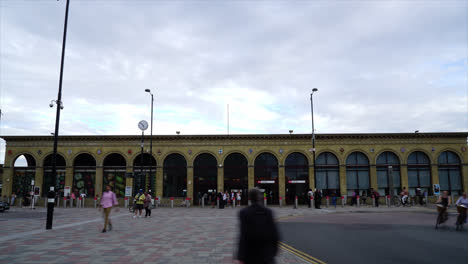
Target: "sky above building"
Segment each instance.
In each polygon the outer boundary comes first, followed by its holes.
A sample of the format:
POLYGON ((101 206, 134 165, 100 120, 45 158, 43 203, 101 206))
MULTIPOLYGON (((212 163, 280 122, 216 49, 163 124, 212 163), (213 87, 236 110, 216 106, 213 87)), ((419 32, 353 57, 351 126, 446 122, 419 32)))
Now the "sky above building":
MULTIPOLYGON (((60 135, 91 135, 140 134, 137 124, 142 119, 150 121, 151 97, 143 90, 151 89, 154 95, 154 134, 227 134, 227 107, 229 103, 230 134, 263 133, 312 133, 310 93, 313 87, 319 88, 314 95, 315 133, 362 133, 468 131, 468 1, 229 1, 71 0, 69 16, 63 87, 64 109, 61 113, 60 135)), ((0 135, 50 135, 54 130, 56 109, 48 106, 57 97, 65 4, 64 0, 13 1, 3 0, 0 4, 0 108, 1 112, 0 135)), ((0 151, 0 163, 4 156, 4 141, 0 151)))

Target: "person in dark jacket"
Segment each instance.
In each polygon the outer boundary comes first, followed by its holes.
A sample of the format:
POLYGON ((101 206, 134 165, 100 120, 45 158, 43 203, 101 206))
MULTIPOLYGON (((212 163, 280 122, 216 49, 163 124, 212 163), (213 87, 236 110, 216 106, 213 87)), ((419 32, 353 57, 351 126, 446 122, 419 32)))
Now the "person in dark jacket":
POLYGON ((249 198, 252 205, 241 210, 239 214, 240 222, 240 230, 239 243, 237 255, 237 260, 244 264, 248 264, 252 263, 259 264, 269 264, 274 263, 274 259, 278 251, 278 244, 279 236, 277 227, 273 219, 272 211, 261 204, 262 199, 260 190, 256 188, 249 191, 249 198))
POLYGON ((316 190, 314 194, 314 196, 315 208, 317 209, 321 209, 321 206, 322 194, 321 190, 317 189, 316 190))

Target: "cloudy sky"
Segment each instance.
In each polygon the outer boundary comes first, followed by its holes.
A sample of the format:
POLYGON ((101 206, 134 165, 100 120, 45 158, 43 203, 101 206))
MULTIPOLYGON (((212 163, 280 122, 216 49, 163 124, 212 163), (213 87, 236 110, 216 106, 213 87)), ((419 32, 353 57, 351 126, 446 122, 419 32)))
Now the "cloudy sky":
MULTIPOLYGON (((462 1, 252 1, 229 1, 71 0, 69 18, 63 88, 64 109, 61 116, 60 135, 139 134, 138 120, 150 120, 150 95, 143 91, 148 88, 155 94, 154 115, 154 134, 222 134, 227 133, 227 103, 230 107, 230 132, 238 134, 251 133, 287 133, 291 128, 296 133, 311 133, 310 92, 316 86, 319 90, 314 96, 315 129, 317 133, 341 133, 468 131, 468 1, 462 1)), ((49 102, 57 97, 65 1, 45 0, 0 0, 0 107, 2 111, 0 126, 0 135, 48 135, 54 130, 55 108, 49 108, 49 102)), ((2 148, 0 163, 5 155, 2 148)))

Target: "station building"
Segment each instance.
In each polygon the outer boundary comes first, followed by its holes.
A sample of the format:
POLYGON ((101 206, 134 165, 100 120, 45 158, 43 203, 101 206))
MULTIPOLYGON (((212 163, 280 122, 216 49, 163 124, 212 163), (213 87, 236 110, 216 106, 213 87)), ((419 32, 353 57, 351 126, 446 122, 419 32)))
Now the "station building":
POLYGON ((265 192, 269 204, 277 204, 281 198, 283 203, 291 204, 295 196, 304 204, 308 189, 322 189, 325 195, 350 196, 354 190, 369 192, 370 187, 387 196, 391 178, 396 193, 406 186, 413 196, 417 187, 433 195, 433 184, 440 185, 440 189, 449 191, 454 195, 468 191, 468 161, 467 142, 468 132, 449 132, 445 133, 390 133, 368 134, 316 134, 315 163, 313 157, 311 134, 202 135, 163 135, 153 136, 153 154, 149 149, 150 136, 145 136, 142 150, 142 136, 60 136, 56 163, 57 177, 53 177, 52 166, 53 136, 2 136, 6 143, 5 159, 2 178, 2 196, 9 196, 14 192, 21 197, 31 191, 33 179, 37 195, 45 196, 50 186, 54 186, 61 193, 68 189, 76 193, 85 193, 89 199, 101 195, 106 185, 110 185, 119 198, 123 199, 126 191, 134 194, 139 188, 151 191, 162 200, 172 198, 192 198, 197 205, 197 198, 205 193, 225 191, 242 191, 243 203, 247 203, 247 190, 257 186, 265 192), (17 159, 23 155, 28 166, 18 166, 17 159))

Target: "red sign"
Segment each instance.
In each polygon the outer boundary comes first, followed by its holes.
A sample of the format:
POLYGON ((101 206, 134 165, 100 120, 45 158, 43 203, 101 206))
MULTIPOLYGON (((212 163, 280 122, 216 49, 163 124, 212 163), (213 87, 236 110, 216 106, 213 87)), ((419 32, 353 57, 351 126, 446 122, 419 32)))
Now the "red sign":
POLYGON ((388 195, 387 198, 390 199, 390 195, 388 195))
POLYGON ((175 198, 171 197, 171 201, 175 200, 173 199, 175 198))
POLYGON ((157 197, 154 199, 157 201, 160 199, 157 197))
POLYGON ((128 154, 132 154, 132 150, 130 149, 128 149, 128 154))
POLYGON ((327 201, 329 198, 329 196, 326 196, 327 201))
POLYGON ((358 195, 357 198, 358 199, 361 197, 358 195))
POLYGON ((264 196, 264 200, 267 200, 266 196, 265 198, 264 196))
POLYGON ((128 197, 125 197, 125 201, 129 200, 128 199, 128 197))
POLYGON ((280 200, 282 200, 282 197, 279 197, 280 200))
POLYGON ((341 196, 341 199, 344 199, 344 196, 341 196))
POLYGON ((313 200, 315 198, 312 196, 311 195, 310 200, 313 200))
POLYGON ((94 197, 95 202, 97 199, 97 197, 94 197))
POLYGON ((79 197, 80 202, 82 199, 82 197, 79 197))
POLYGON ((13 154, 12 150, 8 150, 8 154, 11 155, 13 154))

